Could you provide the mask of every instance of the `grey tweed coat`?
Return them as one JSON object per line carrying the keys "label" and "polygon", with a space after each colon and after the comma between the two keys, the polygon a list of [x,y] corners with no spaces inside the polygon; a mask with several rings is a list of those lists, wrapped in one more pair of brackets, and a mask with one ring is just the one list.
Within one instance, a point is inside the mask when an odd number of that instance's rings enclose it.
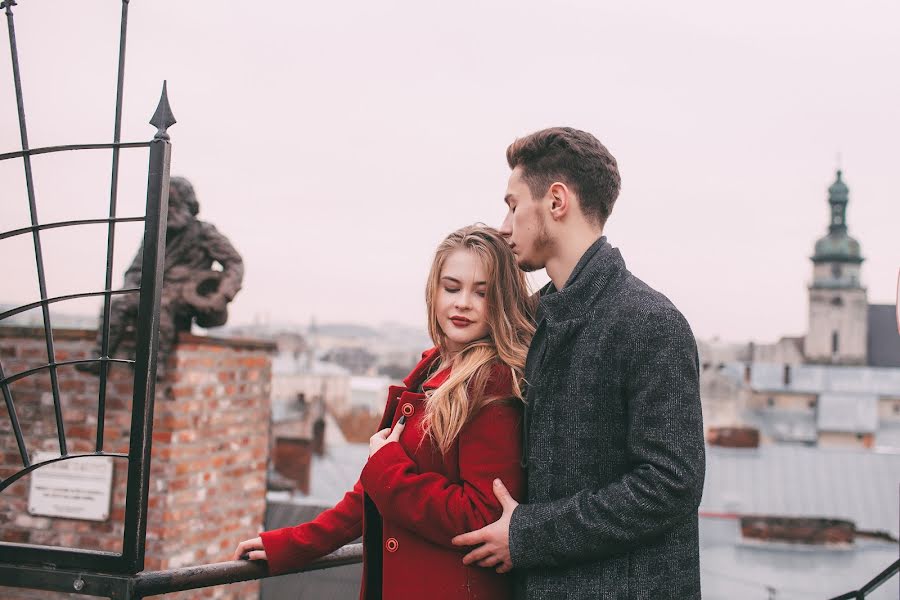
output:
{"label": "grey tweed coat", "polygon": [[528,387],[523,458],[528,470],[528,499],[512,513],[510,528],[510,548],[513,566],[519,577],[519,598],[526,600],[691,600],[700,598],[697,510],[702,494],[705,464],[696,343],[687,321],[669,300],[629,273],[619,251],[601,237],[583,256],[561,292],[550,284],[541,292],[537,330],[528,355],[526,374]]}

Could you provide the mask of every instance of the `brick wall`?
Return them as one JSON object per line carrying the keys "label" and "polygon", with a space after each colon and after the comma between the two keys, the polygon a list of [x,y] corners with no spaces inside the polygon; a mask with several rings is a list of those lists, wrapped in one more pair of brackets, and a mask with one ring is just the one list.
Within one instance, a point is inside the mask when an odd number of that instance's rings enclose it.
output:
{"label": "brick wall", "polygon": [[[272,344],[247,340],[226,340],[182,334],[170,363],[167,379],[157,383],[155,404],[145,570],[155,570],[226,561],[237,542],[261,530],[265,511],[266,466],[269,444],[271,364]],[[113,488],[110,518],[103,522],[32,516],[27,511],[29,479],[28,475],[3,492],[0,504],[0,540],[121,552],[127,467],[125,459],[114,459]],[[58,371],[68,452],[93,452],[97,425],[98,378],[63,366]],[[10,384],[29,454],[42,450],[58,452],[56,425],[47,371]],[[130,367],[114,365],[109,372],[104,450],[127,453],[133,376]],[[29,328],[0,328],[0,359],[7,376],[47,362],[42,331]],[[57,361],[87,357],[93,344],[93,331],[60,330],[54,333]],[[0,477],[7,477],[22,467],[8,418],[3,413],[0,423]],[[251,598],[257,596],[258,582],[171,594],[166,598]],[[26,598],[26,594],[0,587],[1,598]]]}

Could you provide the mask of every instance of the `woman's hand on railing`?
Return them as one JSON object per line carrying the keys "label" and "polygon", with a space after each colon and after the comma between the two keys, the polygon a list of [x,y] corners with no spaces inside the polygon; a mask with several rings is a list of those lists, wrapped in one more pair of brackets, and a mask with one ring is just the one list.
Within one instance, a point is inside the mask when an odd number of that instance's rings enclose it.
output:
{"label": "woman's hand on railing", "polygon": [[261,538],[260,536],[252,539],[245,540],[239,543],[232,557],[232,560],[267,560],[267,558]]}

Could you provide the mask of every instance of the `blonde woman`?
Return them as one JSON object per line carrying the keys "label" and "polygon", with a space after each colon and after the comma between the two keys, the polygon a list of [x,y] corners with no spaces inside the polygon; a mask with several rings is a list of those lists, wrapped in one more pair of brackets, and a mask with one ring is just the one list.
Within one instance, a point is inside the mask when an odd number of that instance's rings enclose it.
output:
{"label": "blonde woman", "polygon": [[438,246],[426,286],[429,333],[436,347],[428,350],[401,386],[391,386],[380,430],[370,439],[370,456],[357,483],[341,502],[309,523],[272,531],[237,545],[234,560],[247,553],[251,560],[267,560],[271,574],[284,573],[331,552],[362,535],[364,542],[364,565],[360,599],[452,600],[478,598],[501,600],[513,597],[510,576],[462,562],[464,551],[451,545],[452,537],[494,522],[503,511],[493,489],[499,479],[516,499],[525,491],[521,457],[522,374],[528,347],[533,331],[526,282],[508,245],[495,229],[473,225],[452,233]]}

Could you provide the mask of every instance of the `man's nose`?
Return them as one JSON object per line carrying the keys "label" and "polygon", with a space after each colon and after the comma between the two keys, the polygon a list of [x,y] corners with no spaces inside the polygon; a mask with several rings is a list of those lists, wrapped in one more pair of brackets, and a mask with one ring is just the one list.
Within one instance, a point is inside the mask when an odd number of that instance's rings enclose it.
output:
{"label": "man's nose", "polygon": [[509,210],[500,226],[499,231],[500,235],[505,238],[509,238],[512,234],[512,214]]}

